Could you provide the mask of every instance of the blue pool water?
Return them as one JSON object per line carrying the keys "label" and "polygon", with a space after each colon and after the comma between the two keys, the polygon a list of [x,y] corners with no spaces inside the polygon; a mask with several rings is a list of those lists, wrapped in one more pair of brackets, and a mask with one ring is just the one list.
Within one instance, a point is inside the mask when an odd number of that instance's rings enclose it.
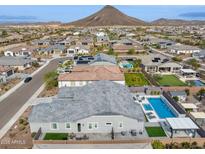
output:
{"label": "blue pool water", "polygon": [[133,68],[133,65],[129,63],[125,64],[123,64],[123,67],[126,68],[130,69]]}
{"label": "blue pool water", "polygon": [[190,81],[196,86],[204,86],[205,85],[202,81],[198,80],[193,80],[195,81]]}
{"label": "blue pool water", "polygon": [[143,104],[144,109],[147,111],[152,111],[153,109],[150,104]]}
{"label": "blue pool water", "polygon": [[176,117],[176,116],[165,102],[160,98],[148,98],[149,103],[151,104],[158,116],[158,117],[162,119],[167,118]]}

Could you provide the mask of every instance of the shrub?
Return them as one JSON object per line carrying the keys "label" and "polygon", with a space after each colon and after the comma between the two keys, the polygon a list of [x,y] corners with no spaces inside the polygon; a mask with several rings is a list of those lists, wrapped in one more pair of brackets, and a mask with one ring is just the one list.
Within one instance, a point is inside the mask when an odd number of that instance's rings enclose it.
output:
{"label": "shrub", "polygon": [[22,131],[26,128],[25,126],[21,124],[19,127],[19,130]]}
{"label": "shrub", "polygon": [[46,87],[47,89],[51,89],[58,86],[58,82],[57,79],[58,75],[56,71],[51,71],[53,72],[47,72],[49,73],[45,74],[44,79],[45,84],[46,82]]}
{"label": "shrub", "polygon": [[19,119],[19,124],[23,124],[25,120],[22,118]]}
{"label": "shrub", "polygon": [[158,140],[156,140],[152,142],[152,145],[153,149],[164,149],[165,148],[165,144],[164,146],[163,143]]}
{"label": "shrub", "polygon": [[32,138],[34,138],[36,134],[36,132],[32,132],[31,135]]}

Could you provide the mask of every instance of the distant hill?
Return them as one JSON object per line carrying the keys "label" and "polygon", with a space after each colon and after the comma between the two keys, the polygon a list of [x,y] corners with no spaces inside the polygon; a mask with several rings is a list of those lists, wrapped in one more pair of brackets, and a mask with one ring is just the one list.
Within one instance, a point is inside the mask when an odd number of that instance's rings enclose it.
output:
{"label": "distant hill", "polygon": [[99,11],[87,17],[70,23],[64,24],[65,25],[82,26],[88,27],[89,26],[111,26],[115,25],[126,26],[133,26],[146,25],[147,23],[139,19],[132,17],[128,16],[121,12],[117,9],[112,6],[108,6],[110,5],[106,6]]}
{"label": "distant hill", "polygon": [[176,26],[191,25],[205,25],[205,21],[195,20],[188,20],[176,19],[172,19],[160,18],[160,19],[153,21],[150,23],[151,25],[162,26]]}
{"label": "distant hill", "polygon": [[25,26],[28,25],[61,25],[62,23],[57,21],[43,22],[25,22],[13,21],[11,22],[0,22],[0,25],[4,26],[9,25],[21,25],[19,26],[23,25]]}

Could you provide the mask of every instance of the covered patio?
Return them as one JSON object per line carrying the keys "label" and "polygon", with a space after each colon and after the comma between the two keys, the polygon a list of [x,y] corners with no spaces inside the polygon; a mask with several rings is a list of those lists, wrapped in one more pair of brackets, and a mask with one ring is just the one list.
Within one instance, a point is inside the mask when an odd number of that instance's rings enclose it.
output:
{"label": "covered patio", "polygon": [[197,111],[198,107],[193,103],[181,103],[181,106],[188,112]]}
{"label": "covered patio", "polygon": [[181,68],[180,73],[183,78],[196,78],[196,71],[195,71],[191,69],[182,69]]}
{"label": "covered patio", "polygon": [[203,112],[190,112],[190,114],[194,119],[197,123],[198,124],[201,126],[204,126],[205,124],[205,113]]}
{"label": "covered patio", "polygon": [[173,138],[175,134],[176,135],[177,135],[178,138],[179,136],[180,135],[186,136],[185,135],[188,137],[194,137],[196,136],[196,132],[199,128],[198,127],[190,118],[186,117],[182,118],[166,118],[166,123],[169,125],[170,129],[170,133],[171,133],[170,137]]}

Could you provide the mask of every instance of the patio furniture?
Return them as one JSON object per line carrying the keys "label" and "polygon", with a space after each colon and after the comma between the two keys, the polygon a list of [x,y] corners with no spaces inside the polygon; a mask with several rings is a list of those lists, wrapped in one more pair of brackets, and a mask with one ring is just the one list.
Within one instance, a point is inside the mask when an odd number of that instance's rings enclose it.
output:
{"label": "patio furniture", "polygon": [[131,135],[133,136],[137,136],[137,131],[133,129],[133,130],[130,131]]}
{"label": "patio furniture", "polygon": [[85,133],[82,138],[84,140],[88,140],[89,138]]}
{"label": "patio furniture", "polygon": [[128,133],[125,131],[121,131],[121,135],[124,136]]}

